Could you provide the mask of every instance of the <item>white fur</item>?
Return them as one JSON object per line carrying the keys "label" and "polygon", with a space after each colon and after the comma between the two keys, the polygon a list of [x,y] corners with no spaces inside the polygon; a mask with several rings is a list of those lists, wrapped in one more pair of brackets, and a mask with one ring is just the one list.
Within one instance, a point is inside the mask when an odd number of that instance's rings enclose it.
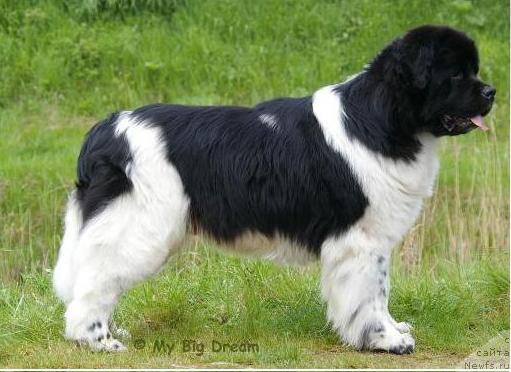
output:
{"label": "white fur", "polygon": [[275,130],[279,129],[278,128],[278,123],[277,119],[274,115],[270,114],[262,114],[258,116],[260,117],[259,118],[263,124],[267,125],[270,129]]}
{"label": "white fur", "polygon": [[[77,240],[76,232],[79,225],[75,216],[75,201],[70,201],[66,223],[66,232],[55,272],[54,283],[57,292],[68,304],[66,315],[66,337],[88,343],[94,348],[123,350],[123,345],[115,339],[106,337],[111,314],[120,294],[137,282],[155,273],[162,267],[168,256],[179,244],[185,235],[189,201],[185,194],[179,174],[166,159],[164,146],[160,138],[159,129],[134,122],[129,112],[120,115],[116,129],[116,135],[125,133],[133,159],[127,170],[133,185],[132,191],[117,198],[84,226]],[[89,328],[96,322],[100,322],[102,327]]]}
{"label": "white fur", "polygon": [[[399,242],[415,221],[421,209],[423,198],[431,196],[438,167],[436,152],[437,139],[426,133],[419,138],[423,146],[415,161],[408,163],[387,158],[370,150],[355,139],[348,138],[343,122],[344,114],[340,98],[333,90],[334,86],[329,86],[317,91],[313,98],[313,111],[321,127],[328,144],[345,158],[360,184],[369,201],[369,205],[363,217],[343,235],[332,237],[323,244],[321,253],[322,271],[322,293],[328,303],[328,317],[345,341],[355,346],[386,350],[403,345],[414,345],[413,338],[406,332],[409,328],[408,324],[395,322],[388,312],[389,266],[391,250]],[[361,338],[364,328],[372,324],[381,324],[385,330],[382,334],[370,334],[366,340]],[[387,296],[380,296],[383,287]],[[350,317],[357,312],[351,323]]]}

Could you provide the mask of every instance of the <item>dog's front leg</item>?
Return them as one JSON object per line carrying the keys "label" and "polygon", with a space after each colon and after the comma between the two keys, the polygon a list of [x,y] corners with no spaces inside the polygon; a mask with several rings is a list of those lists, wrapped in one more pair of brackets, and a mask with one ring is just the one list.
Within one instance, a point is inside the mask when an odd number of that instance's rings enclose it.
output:
{"label": "dog's front leg", "polygon": [[415,344],[413,337],[409,334],[409,326],[405,323],[397,323],[390,315],[388,310],[390,249],[382,249],[360,232],[350,232],[346,236],[329,239],[323,244],[321,254],[322,278],[322,294],[327,303],[327,315],[329,320],[345,342],[359,349],[372,350],[382,350],[398,354],[409,353],[413,351]]}

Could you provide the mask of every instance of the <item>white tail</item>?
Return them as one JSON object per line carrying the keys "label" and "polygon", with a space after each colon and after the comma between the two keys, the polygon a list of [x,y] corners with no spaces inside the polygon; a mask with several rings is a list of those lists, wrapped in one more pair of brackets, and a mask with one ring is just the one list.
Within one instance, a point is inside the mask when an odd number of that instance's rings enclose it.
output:
{"label": "white tail", "polygon": [[76,190],[70,194],[68,201],[65,219],[65,229],[60,248],[57,263],[53,275],[53,286],[58,296],[67,304],[72,300],[72,292],[74,284],[73,265],[72,263],[73,251],[77,249],[80,231],[82,226],[82,215],[80,207],[76,198]]}

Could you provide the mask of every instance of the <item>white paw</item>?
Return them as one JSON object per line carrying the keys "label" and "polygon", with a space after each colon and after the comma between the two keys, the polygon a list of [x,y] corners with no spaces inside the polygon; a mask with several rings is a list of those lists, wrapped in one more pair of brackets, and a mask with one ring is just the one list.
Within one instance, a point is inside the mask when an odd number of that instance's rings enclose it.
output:
{"label": "white paw", "polygon": [[117,352],[126,351],[127,349],[121,342],[115,339],[111,338],[107,339],[103,339],[100,341],[97,340],[93,341],[89,341],[89,344],[92,349],[98,351],[113,351]]}
{"label": "white paw", "polygon": [[66,335],[68,339],[76,340],[79,344],[90,346],[92,350],[99,351],[123,351],[127,349],[122,343],[113,337],[108,326],[108,322],[97,320],[88,323],[80,322],[76,325],[66,329]]}
{"label": "white paw", "polygon": [[390,346],[388,351],[391,353],[398,354],[408,354],[413,352],[415,347],[415,341],[412,336],[408,333],[405,333],[401,335],[401,340],[397,343]]}
{"label": "white paw", "polygon": [[410,333],[411,329],[413,328],[411,324],[407,322],[398,322],[400,323],[396,323],[396,329],[401,333]]}
{"label": "white paw", "polygon": [[415,342],[412,336],[408,333],[400,333],[393,327],[388,326],[377,330],[369,335],[369,339],[367,343],[370,350],[374,350],[385,351],[396,354],[406,354],[414,352]]}

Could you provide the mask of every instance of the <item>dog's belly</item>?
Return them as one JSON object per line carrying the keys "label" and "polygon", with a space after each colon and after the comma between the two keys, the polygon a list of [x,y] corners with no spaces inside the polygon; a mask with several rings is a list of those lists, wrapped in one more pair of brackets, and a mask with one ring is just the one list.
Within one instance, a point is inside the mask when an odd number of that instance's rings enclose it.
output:
{"label": "dog's belly", "polygon": [[219,247],[227,252],[262,258],[282,264],[289,265],[305,265],[314,260],[314,255],[310,253],[307,248],[286,238],[280,236],[268,237],[258,232],[247,232],[242,235],[238,236],[231,244],[220,244]]}
{"label": "dog's belly", "polygon": [[217,242],[214,246],[221,250],[231,254],[242,255],[250,257],[266,259],[284,265],[306,265],[314,261],[316,258],[306,247],[279,235],[268,237],[261,233],[257,232],[247,232],[235,238],[232,242],[228,243]]}

